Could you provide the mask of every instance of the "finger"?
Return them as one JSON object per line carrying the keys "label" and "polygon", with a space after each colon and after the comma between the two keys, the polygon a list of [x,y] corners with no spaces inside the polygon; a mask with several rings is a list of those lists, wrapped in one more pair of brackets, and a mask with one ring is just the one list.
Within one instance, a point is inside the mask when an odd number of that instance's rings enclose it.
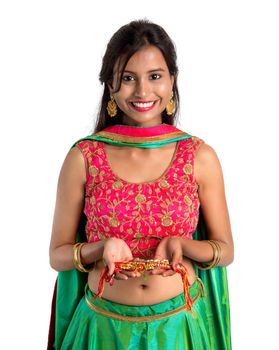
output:
{"label": "finger", "polygon": [[164,271],[162,275],[163,277],[167,277],[172,276],[177,272],[170,270],[168,271]]}
{"label": "finger", "polygon": [[128,276],[127,276],[124,274],[120,272],[118,272],[117,274],[116,272],[114,279],[119,280],[128,280]]}
{"label": "finger", "polygon": [[172,265],[175,266],[181,262],[183,258],[181,252],[179,251],[174,251],[172,258]]}
{"label": "finger", "polygon": [[[114,273],[115,267],[115,266],[114,262],[109,262],[106,266],[108,267],[108,275],[110,276]],[[106,264],[105,259],[104,262]]]}
{"label": "finger", "polygon": [[133,256],[130,254],[128,255],[123,259],[121,260],[124,261],[132,261],[133,260]]}
{"label": "finger", "polygon": [[138,272],[134,271],[123,271],[122,269],[121,273],[126,275],[127,277],[132,278],[139,277],[142,275]]}
{"label": "finger", "polygon": [[167,239],[169,238],[165,237],[167,238],[163,238],[158,245],[156,250],[155,252],[154,259],[160,259],[158,260],[166,259],[167,257],[167,248],[166,250],[167,243]]}
{"label": "finger", "polygon": [[164,256],[163,253],[160,251],[156,251],[155,256],[154,254],[154,259],[162,260],[166,258],[165,254]]}
{"label": "finger", "polygon": [[113,286],[114,282],[115,275],[112,275],[109,281],[109,285],[112,286]]}
{"label": "finger", "polygon": [[162,269],[155,269],[151,271],[150,270],[150,275],[160,275],[166,270]]}

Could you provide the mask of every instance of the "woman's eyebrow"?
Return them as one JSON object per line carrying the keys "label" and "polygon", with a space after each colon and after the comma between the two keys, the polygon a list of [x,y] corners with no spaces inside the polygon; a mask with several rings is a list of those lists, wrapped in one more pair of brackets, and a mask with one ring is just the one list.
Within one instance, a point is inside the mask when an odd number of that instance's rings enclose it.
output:
{"label": "woman's eyebrow", "polygon": [[[159,72],[163,72],[166,71],[162,68],[156,68],[158,69],[153,69],[148,71],[147,73]],[[124,73],[136,74],[138,73],[128,70],[124,70],[123,74]]]}

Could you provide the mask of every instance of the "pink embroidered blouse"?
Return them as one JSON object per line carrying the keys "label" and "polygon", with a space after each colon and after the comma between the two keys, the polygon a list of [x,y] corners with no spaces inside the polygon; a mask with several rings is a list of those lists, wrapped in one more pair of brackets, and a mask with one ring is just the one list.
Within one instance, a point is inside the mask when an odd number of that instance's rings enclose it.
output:
{"label": "pink embroidered blouse", "polygon": [[200,204],[198,194],[198,187],[193,175],[195,151],[203,141],[195,136],[190,138],[178,141],[177,147],[174,156],[170,165],[163,175],[155,181],[137,184],[124,181],[114,174],[108,163],[103,143],[98,141],[88,140],[78,142],[76,146],[80,149],[85,159],[87,171],[87,180],[85,188],[85,197],[84,212],[87,218],[86,231],[88,242],[94,242],[111,237],[121,238],[128,244],[134,257],[148,259],[153,258],[157,245],[162,238],[169,236],[181,236],[191,239],[198,222]]}

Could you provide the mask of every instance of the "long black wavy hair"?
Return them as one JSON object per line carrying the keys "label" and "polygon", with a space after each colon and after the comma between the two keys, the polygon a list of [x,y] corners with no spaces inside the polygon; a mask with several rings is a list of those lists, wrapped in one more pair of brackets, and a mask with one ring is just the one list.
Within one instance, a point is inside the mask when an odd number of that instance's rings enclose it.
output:
{"label": "long black wavy hair", "polygon": [[118,70],[121,72],[116,85],[115,92],[120,90],[123,73],[128,62],[132,55],[133,55],[142,48],[147,45],[152,45],[158,48],[161,52],[167,64],[170,74],[174,77],[173,92],[173,97],[176,107],[175,112],[173,116],[168,116],[165,110],[162,114],[162,122],[167,124],[174,125],[176,121],[176,117],[179,109],[179,94],[177,84],[178,67],[177,66],[177,57],[174,44],[166,32],[162,27],[147,20],[143,19],[130,22],[129,24],[123,26],[113,35],[108,44],[102,63],[99,79],[104,86],[104,90],[97,119],[95,125],[94,132],[97,132],[109,126],[122,123],[122,116],[119,114],[112,118],[107,113],[107,106],[110,96],[109,86],[111,86],[113,78],[113,71],[116,63],[120,65]]}

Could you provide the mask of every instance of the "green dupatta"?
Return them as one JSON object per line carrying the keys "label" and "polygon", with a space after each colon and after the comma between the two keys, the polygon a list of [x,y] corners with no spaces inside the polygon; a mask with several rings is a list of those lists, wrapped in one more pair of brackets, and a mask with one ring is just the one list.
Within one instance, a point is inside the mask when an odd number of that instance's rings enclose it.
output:
{"label": "green dupatta", "polygon": [[[217,267],[210,270],[200,270],[194,265],[196,274],[202,279],[206,290],[206,297],[204,301],[206,305],[206,310],[209,334],[212,342],[210,350],[231,350],[230,317],[230,311],[227,272],[226,267]],[[76,270],[59,272],[54,293],[52,307],[52,312],[48,343],[48,350],[53,349],[60,349],[62,343],[68,327],[78,304],[84,295],[84,289],[87,282],[87,273],[82,273]],[[113,144],[146,148],[160,147],[168,143],[193,137],[177,129],[180,134],[177,133],[173,126],[167,126],[167,130],[171,131],[172,135],[164,140],[156,139],[149,140],[137,139],[132,141],[124,142],[118,138],[117,133],[114,135],[104,134],[103,132],[92,135],[77,141],[72,147],[78,142],[82,140],[92,140],[101,141]],[[200,240],[208,239],[206,227],[201,210],[200,211],[199,221],[196,230],[193,235],[193,239]],[[86,241],[85,230],[85,217],[83,213],[79,228],[76,241]],[[110,137],[116,136],[117,140]]]}

